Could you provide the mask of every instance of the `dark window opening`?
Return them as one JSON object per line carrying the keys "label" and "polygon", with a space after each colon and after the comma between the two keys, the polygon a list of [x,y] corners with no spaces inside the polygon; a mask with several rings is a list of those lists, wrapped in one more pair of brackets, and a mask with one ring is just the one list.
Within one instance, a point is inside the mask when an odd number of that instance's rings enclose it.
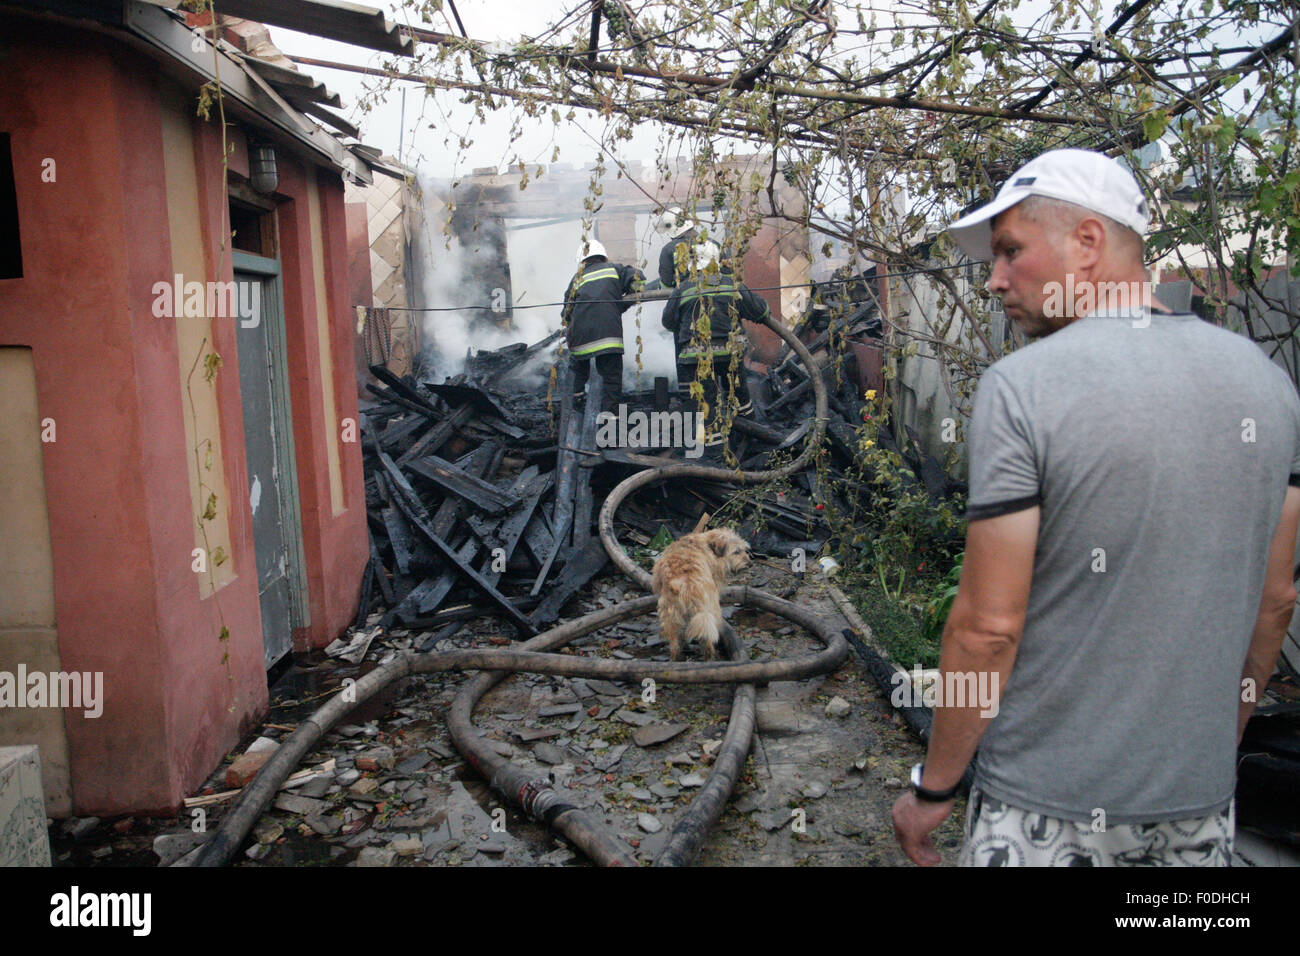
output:
{"label": "dark window opening", "polygon": [[231,201],[230,206],[230,224],[233,235],[232,242],[234,249],[262,256],[268,255],[263,227],[265,215],[262,211]]}
{"label": "dark window opening", "polygon": [[0,133],[0,280],[18,278],[23,276],[16,190],[9,133]]}

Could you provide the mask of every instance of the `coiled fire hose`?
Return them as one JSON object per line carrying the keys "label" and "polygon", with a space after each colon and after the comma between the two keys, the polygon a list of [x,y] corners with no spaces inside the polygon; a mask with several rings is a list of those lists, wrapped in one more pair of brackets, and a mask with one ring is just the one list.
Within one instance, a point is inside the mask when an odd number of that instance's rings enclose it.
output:
{"label": "coiled fire hose", "polygon": [[[510,804],[560,833],[598,865],[637,866],[624,841],[580,808],[566,802],[545,777],[533,777],[490,750],[477,735],[470,720],[475,705],[487,691],[513,671],[636,681],[648,678],[667,683],[737,683],[726,736],[703,787],[676,824],[654,865],[688,865],[722,812],[738,778],[753,739],[756,684],[809,677],[835,670],[850,652],[840,631],[805,609],[757,589],[731,586],[721,593],[722,603],[751,605],[779,615],[813,633],[825,647],[819,652],[776,661],[750,662],[729,626],[723,635],[728,661],[701,663],[665,663],[581,658],[551,652],[575,639],[615,623],[655,611],[657,598],[648,596],[593,613],[551,629],[514,648],[423,653],[405,652],[358,679],[348,700],[338,694],[299,725],[234,802],[211,837],[185,865],[208,867],[227,865],[289,775],[331,727],[392,682],[413,674],[458,670],[482,670],[454,698],[447,722],[452,739],[464,756]],[[802,341],[768,316],[764,322],[793,348],[809,373],[816,400],[815,423],[801,454],[786,466],[768,471],[743,472],[690,464],[663,464],[662,459],[631,455],[628,460],[648,467],[614,487],[599,514],[599,534],[612,561],[643,588],[650,591],[650,575],[634,563],[615,537],[612,517],[621,503],[634,491],[651,484],[678,477],[719,478],[742,484],[764,483],[792,475],[806,466],[820,447],[827,423],[827,396],[820,372]]]}

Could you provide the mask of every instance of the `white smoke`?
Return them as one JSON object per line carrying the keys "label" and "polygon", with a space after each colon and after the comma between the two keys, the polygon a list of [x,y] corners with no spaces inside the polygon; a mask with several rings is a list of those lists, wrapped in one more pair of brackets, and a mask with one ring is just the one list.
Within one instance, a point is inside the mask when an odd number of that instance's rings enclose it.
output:
{"label": "white smoke", "polygon": [[[434,382],[463,373],[468,353],[498,349],[515,343],[536,344],[561,326],[563,295],[577,268],[576,251],[582,238],[583,189],[575,189],[571,197],[554,208],[555,217],[573,216],[569,220],[537,225],[521,219],[507,219],[506,240],[511,279],[509,296],[503,291],[484,301],[482,283],[472,280],[485,269],[497,269],[496,251],[487,243],[468,249],[446,229],[448,211],[439,189],[447,185],[421,175],[423,222],[416,233],[415,254],[422,296],[423,322],[425,361]],[[650,390],[657,375],[675,382],[675,351],[672,336],[661,326],[662,301],[632,307],[624,313],[624,390]],[[655,278],[662,237],[655,233],[649,215],[637,216],[637,265],[649,279]],[[511,387],[538,387],[547,381],[555,350],[549,347],[508,378]],[[464,187],[456,191],[458,203],[472,202]],[[513,304],[510,317],[492,309],[507,307]]]}

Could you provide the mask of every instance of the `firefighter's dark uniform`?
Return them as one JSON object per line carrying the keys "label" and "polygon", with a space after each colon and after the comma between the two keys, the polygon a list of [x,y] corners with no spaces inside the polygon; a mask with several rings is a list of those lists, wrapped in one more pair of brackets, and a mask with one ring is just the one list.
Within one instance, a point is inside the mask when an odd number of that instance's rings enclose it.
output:
{"label": "firefighter's dark uniform", "polygon": [[696,235],[696,230],[692,229],[679,236],[671,239],[661,250],[658,270],[661,286],[668,289],[675,288],[679,280],[687,275],[687,268],[679,268],[676,264],[676,251],[679,246],[683,246],[687,251],[683,253],[689,263],[690,257],[690,250]]}
{"label": "firefighter's dark uniform", "polygon": [[[710,409],[709,444],[719,444],[722,439],[717,433],[719,418],[719,383],[727,383],[727,397],[735,399],[737,415],[749,415],[752,411],[743,358],[736,358],[736,376],[731,375],[733,356],[728,345],[734,327],[744,343],[744,331],[740,319],[761,323],[770,312],[766,302],[736,279],[728,269],[722,268],[718,274],[683,280],[669,299],[662,318],[663,326],[674,334],[678,354],[677,363],[679,385],[684,389],[697,378],[699,361],[713,362],[713,376],[702,381],[704,400]],[[702,317],[707,318],[707,342],[700,326]]]}
{"label": "firefighter's dark uniform", "polygon": [[574,390],[577,395],[584,393],[589,375],[589,362],[595,356],[597,369],[604,383],[604,404],[611,405],[621,395],[622,375],[622,359],[624,348],[622,314],[630,306],[619,301],[630,293],[641,290],[645,276],[635,267],[610,262],[602,256],[585,261],[570,283],[565,295],[564,321],[567,331],[566,340],[574,373]]}

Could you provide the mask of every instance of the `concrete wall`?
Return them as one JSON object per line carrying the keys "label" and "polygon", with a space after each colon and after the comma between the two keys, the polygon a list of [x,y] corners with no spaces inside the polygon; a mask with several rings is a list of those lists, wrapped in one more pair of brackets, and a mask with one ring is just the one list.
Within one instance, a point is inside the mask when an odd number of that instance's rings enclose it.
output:
{"label": "concrete wall", "polygon": [[[31,669],[44,673],[61,671],[55,614],[53,558],[43,470],[41,432],[57,440],[57,430],[48,419],[44,428],[39,413],[32,350],[24,347],[0,347],[0,395],[5,396],[5,414],[0,415],[0,540],[5,544],[0,550],[0,669],[9,670],[21,660]],[[0,726],[0,734],[12,741],[24,741],[38,745],[44,765],[46,812],[65,814],[71,811],[71,782],[63,711],[55,708],[13,709]]]}
{"label": "concrete wall", "polygon": [[361,574],[368,557],[361,442],[341,439],[345,421],[357,422],[358,408],[353,369],[353,315],[348,295],[346,221],[340,177],[285,160],[280,167],[280,193],[296,198],[281,203],[278,214],[281,235],[289,367],[309,591],[310,626],[295,633],[295,648],[322,647],[347,627],[357,607]]}
{"label": "concrete wall", "polygon": [[[912,339],[913,335],[936,337],[987,358],[989,352],[969,336],[967,321],[955,311],[945,292],[924,275],[891,277],[888,282],[885,364],[893,364],[896,374],[892,385],[897,421],[915,431],[924,451],[944,462],[954,449],[957,456],[952,472],[957,478],[966,476],[965,441],[949,441],[953,434],[965,438],[975,383],[966,383],[967,395],[963,395],[962,382],[945,369],[934,345]],[[1001,347],[1005,324],[1000,313],[994,316],[992,339],[995,347]],[[963,295],[970,296],[968,278],[960,273],[950,273]],[[915,344],[915,354],[908,354],[908,345]]]}

